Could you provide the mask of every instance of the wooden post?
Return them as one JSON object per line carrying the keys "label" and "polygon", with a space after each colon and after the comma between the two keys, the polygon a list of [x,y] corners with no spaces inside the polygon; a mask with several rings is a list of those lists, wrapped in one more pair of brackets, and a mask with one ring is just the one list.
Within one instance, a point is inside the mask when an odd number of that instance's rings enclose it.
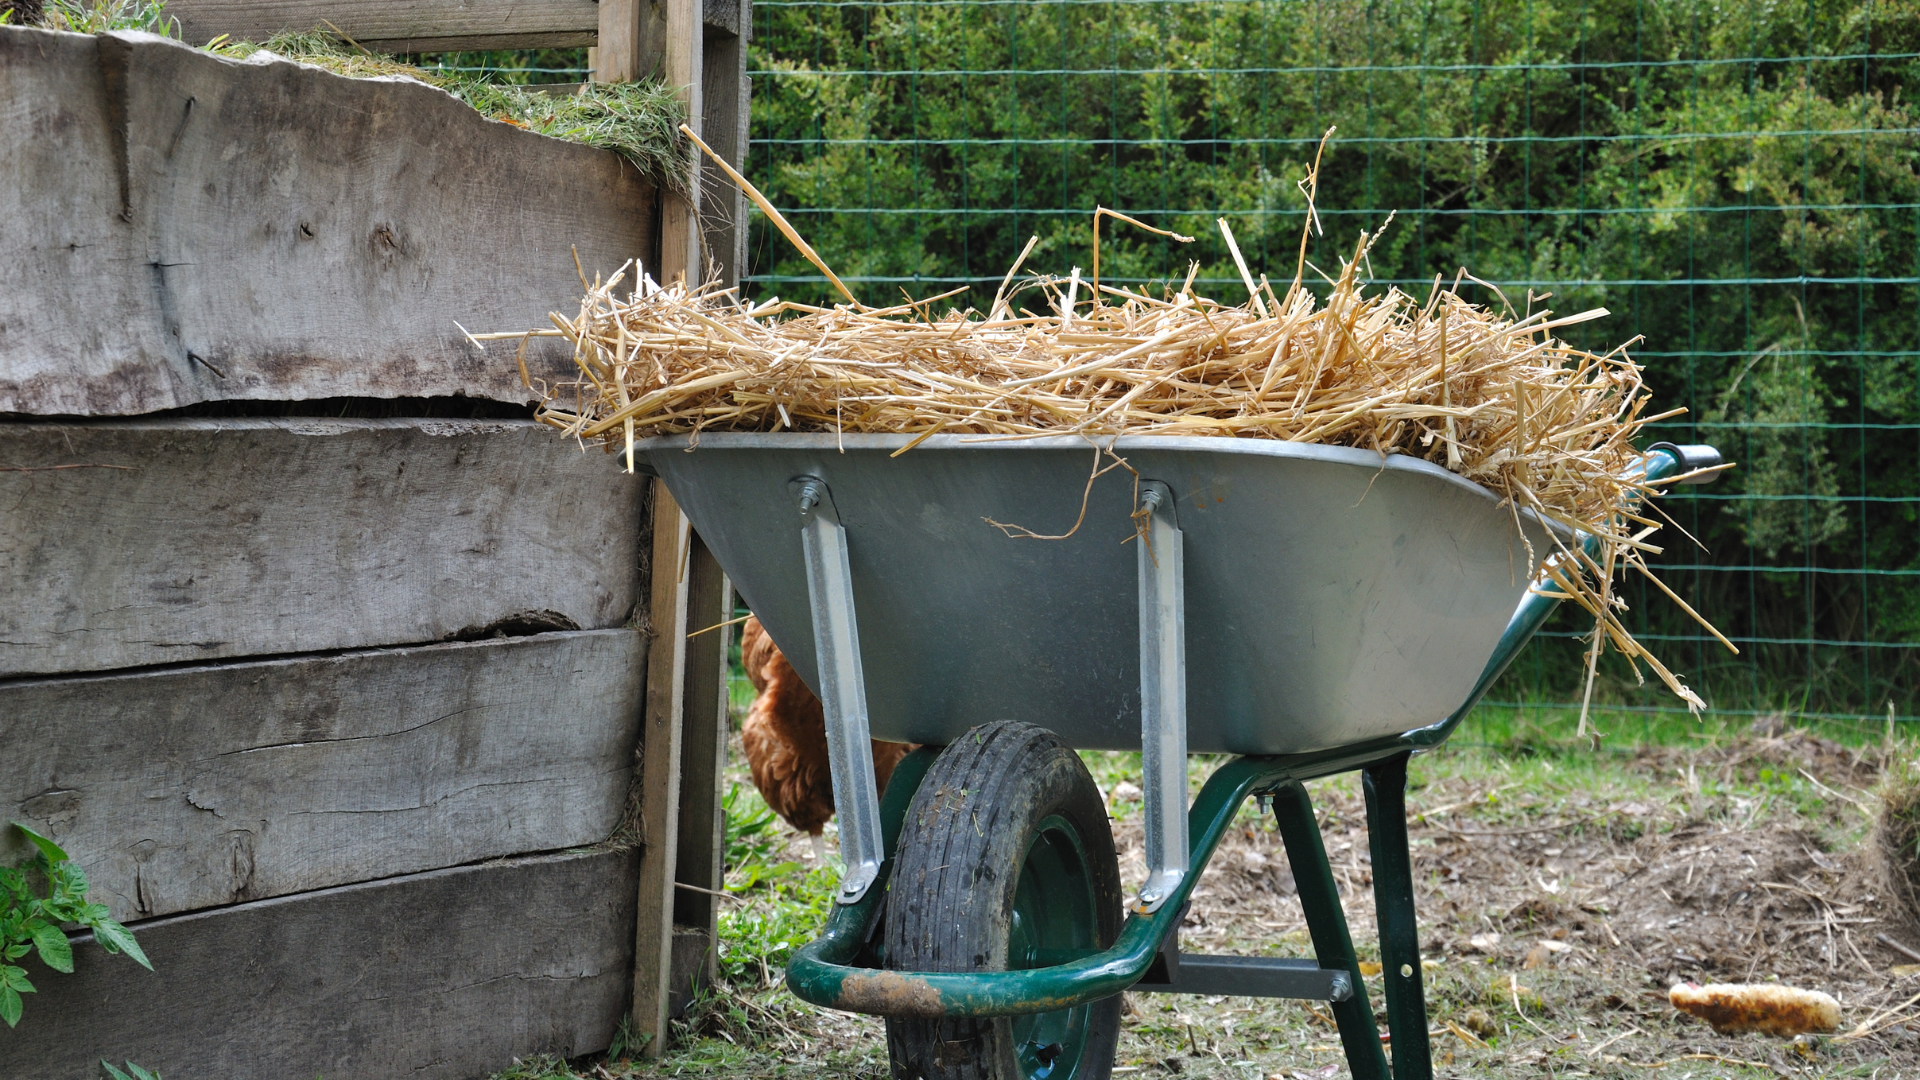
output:
{"label": "wooden post", "polygon": [[640,829],[641,840],[632,1013],[632,1033],[645,1041],[643,1056],[657,1056],[663,1051],[667,1032],[672,949],[672,911],[679,828],[681,772],[680,747],[685,691],[684,651],[688,629],[688,580],[691,528],[663,481],[653,481],[653,536],[649,617],[652,636],[649,648],[642,728]]}
{"label": "wooden post", "polygon": [[[664,1051],[668,1017],[681,1009],[695,983],[717,977],[717,891],[723,887],[723,816],[720,803],[727,737],[726,659],[730,632],[723,628],[689,641],[685,634],[726,620],[732,588],[711,554],[693,533],[665,486],[656,480],[652,609],[641,784],[643,848],[640,876],[632,1026],[652,1057]],[[746,141],[745,31],[751,0],[732,0],[709,50],[704,0],[599,0],[599,39],[591,61],[596,82],[621,82],[657,76],[677,91],[696,131],[707,131],[705,59],[712,54],[725,66],[718,83],[720,148],[733,161],[744,157]],[[707,274],[700,203],[703,169],[690,163],[689,194],[662,192],[659,257],[652,273],[664,284],[680,278],[698,286]],[[736,281],[744,260],[744,200],[732,198],[711,257],[729,285]]]}
{"label": "wooden post", "polygon": [[[747,76],[747,50],[752,25],[751,0],[730,0],[706,5],[703,31],[702,88],[703,121],[699,129],[704,140],[733,167],[745,173],[749,130],[750,82]],[[700,178],[703,237],[708,257],[717,269],[723,286],[735,286],[746,269],[748,203],[744,195],[713,163],[702,158]]]}
{"label": "wooden post", "polygon": [[[703,131],[702,70],[704,25],[701,0],[664,0],[665,19],[661,77],[677,93],[686,109],[695,132]],[[663,192],[660,270],[663,284],[683,275],[690,285],[699,285],[705,277],[702,261],[699,209],[699,168],[690,162],[690,191],[686,194]]]}
{"label": "wooden post", "polygon": [[[727,659],[731,627],[722,626],[686,639],[679,830],[675,880],[687,888],[677,888],[672,902],[674,951],[671,979],[672,1015],[681,1016],[693,990],[717,978],[717,928],[720,900],[714,893],[723,889],[724,817],[721,803],[728,734]],[[731,584],[706,545],[694,534],[691,541],[686,588],[690,634],[724,623],[730,616]]]}
{"label": "wooden post", "polygon": [[[702,129],[703,0],[599,0],[599,38],[594,57],[594,81],[616,83],[657,76],[677,91],[696,132]],[[696,285],[704,278],[699,219],[699,185],[694,182],[689,195],[662,192],[660,253],[655,275],[663,285],[683,276]]]}
{"label": "wooden post", "polygon": [[662,61],[661,48],[666,39],[665,14],[662,4],[648,0],[602,0],[598,5],[598,39],[590,65],[594,68],[593,81],[605,83],[629,82],[657,74]]}

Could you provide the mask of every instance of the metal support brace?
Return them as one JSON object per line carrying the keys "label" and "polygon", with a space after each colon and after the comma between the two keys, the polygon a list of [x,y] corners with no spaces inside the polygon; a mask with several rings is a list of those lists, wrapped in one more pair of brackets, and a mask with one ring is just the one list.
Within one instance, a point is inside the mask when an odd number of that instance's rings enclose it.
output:
{"label": "metal support brace", "polygon": [[1146,518],[1138,546],[1139,618],[1145,845],[1148,875],[1133,908],[1144,915],[1154,912],[1174,893],[1188,871],[1186,684],[1184,646],[1184,589],[1182,535],[1174,518],[1172,493],[1163,482],[1145,481],[1140,496]]}
{"label": "metal support brace", "polygon": [[801,532],[812,619],[820,697],[823,705],[835,809],[844,872],[836,901],[843,905],[859,902],[878,875],[884,858],[879,804],[856,620],[846,535],[824,481],[802,476],[789,484],[799,504],[802,522]]}
{"label": "metal support brace", "polygon": [[1393,1080],[1432,1080],[1433,1076],[1414,903],[1405,800],[1408,754],[1402,753],[1365,767],[1362,782],[1366,800],[1374,887],[1381,944],[1384,990],[1392,1042]]}
{"label": "metal support brace", "polygon": [[1321,968],[1317,960],[1281,958],[1205,955],[1182,953],[1178,941],[1180,926],[1192,904],[1188,904],[1175,916],[1156,957],[1141,980],[1130,987],[1131,992],[1262,997],[1341,1002],[1353,996],[1350,973],[1343,968]]}
{"label": "metal support brace", "polygon": [[1388,1080],[1390,1075],[1341,904],[1309,795],[1296,779],[1273,791],[1273,807],[1316,955],[1321,966],[1347,969],[1352,996],[1331,1005],[1353,1080]]}

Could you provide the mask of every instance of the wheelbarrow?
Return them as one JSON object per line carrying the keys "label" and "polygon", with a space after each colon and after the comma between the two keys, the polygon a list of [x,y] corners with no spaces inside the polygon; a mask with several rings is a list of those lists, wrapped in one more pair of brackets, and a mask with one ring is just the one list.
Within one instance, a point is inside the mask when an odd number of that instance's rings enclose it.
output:
{"label": "wheelbarrow", "polygon": [[[844,873],[823,935],[795,952],[786,972],[791,991],[816,1005],[885,1016],[896,1077],[1105,1078],[1113,1068],[1122,991],[1281,997],[1328,1002],[1353,1076],[1386,1080],[1390,1071],[1304,780],[1357,770],[1363,774],[1394,1080],[1432,1076],[1404,806],[1408,756],[1440,745],[1550,614],[1555,601],[1529,588],[1557,528],[1427,461],[1343,447],[1229,438],[1126,437],[1110,447],[1129,467],[1089,479],[1097,451],[1077,436],[1015,440],[960,436],[878,435],[715,433],[654,438],[638,445],[780,649],[823,702]],[[1190,895],[1226,830],[1250,795],[1272,804],[1316,955],[1300,959],[1194,955],[1179,950],[1178,929]],[[1110,820],[1077,749],[1141,750],[1147,875],[1124,903]],[[1660,443],[1635,466],[1652,480],[1718,465],[1713,448]],[[877,791],[869,738],[920,743]],[[1231,754],[1188,804],[1187,754]]]}

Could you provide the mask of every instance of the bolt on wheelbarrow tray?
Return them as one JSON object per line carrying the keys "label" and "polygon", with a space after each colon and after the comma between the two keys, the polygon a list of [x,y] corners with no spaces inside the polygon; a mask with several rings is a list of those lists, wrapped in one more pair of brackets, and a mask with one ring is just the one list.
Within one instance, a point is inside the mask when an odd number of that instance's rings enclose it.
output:
{"label": "bolt on wheelbarrow tray", "polygon": [[[827,930],[789,963],[788,986],[815,1003],[888,1016],[896,1072],[961,1076],[1100,1077],[1111,1067],[1120,990],[1297,997],[1329,1002],[1355,1076],[1387,1076],[1387,1065],[1303,780],[1364,769],[1396,1080],[1431,1076],[1403,808],[1407,755],[1442,741],[1552,610],[1555,601],[1528,590],[1540,560],[1571,539],[1465,479],[1423,461],[1350,448],[1232,438],[1120,437],[1105,455],[1078,437],[1011,440],[964,436],[910,436],[725,433],[649,439],[639,447],[782,651],[823,701],[845,873]],[[1271,797],[1317,955],[1311,960],[1185,956],[1177,948],[1177,924],[1192,886],[1248,796]],[[1074,749],[1142,749],[1147,877],[1121,926],[1110,830]],[[1718,464],[1712,448],[1656,445],[1639,466],[1650,479]],[[875,787],[868,736],[927,745],[896,768],[883,800]],[[1243,755],[1218,768],[1189,807],[1185,762],[1188,751]],[[984,880],[999,881],[989,903],[959,895]],[[897,863],[912,878],[887,887]]]}

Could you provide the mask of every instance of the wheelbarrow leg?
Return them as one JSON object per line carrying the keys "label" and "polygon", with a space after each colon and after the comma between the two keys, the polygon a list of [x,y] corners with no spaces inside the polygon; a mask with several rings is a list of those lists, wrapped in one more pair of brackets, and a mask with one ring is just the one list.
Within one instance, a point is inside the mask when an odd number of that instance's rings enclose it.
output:
{"label": "wheelbarrow leg", "polygon": [[1145,851],[1149,876],[1132,907],[1136,913],[1149,914],[1158,910],[1181,884],[1189,870],[1187,780],[1187,732],[1184,627],[1183,535],[1173,517],[1171,492],[1164,483],[1149,480],[1141,483],[1141,502],[1147,514],[1144,537],[1137,545]]}
{"label": "wheelbarrow leg", "polygon": [[1272,794],[1274,810],[1319,964],[1324,967],[1343,967],[1348,971],[1352,990],[1348,997],[1331,1003],[1353,1080],[1389,1080],[1389,1071],[1320,832],[1308,794],[1299,782],[1290,782]]}
{"label": "wheelbarrow leg", "polygon": [[1408,754],[1402,753],[1364,769],[1363,784],[1367,805],[1373,880],[1380,936],[1385,997],[1392,1042],[1393,1080],[1432,1080],[1432,1067],[1414,903],[1405,802]]}
{"label": "wheelbarrow leg", "polygon": [[856,904],[878,878],[884,857],[879,793],[875,774],[846,533],[825,483],[815,477],[801,477],[789,482],[801,513],[801,534],[827,742],[834,806],[839,824],[843,871],[837,903]]}

